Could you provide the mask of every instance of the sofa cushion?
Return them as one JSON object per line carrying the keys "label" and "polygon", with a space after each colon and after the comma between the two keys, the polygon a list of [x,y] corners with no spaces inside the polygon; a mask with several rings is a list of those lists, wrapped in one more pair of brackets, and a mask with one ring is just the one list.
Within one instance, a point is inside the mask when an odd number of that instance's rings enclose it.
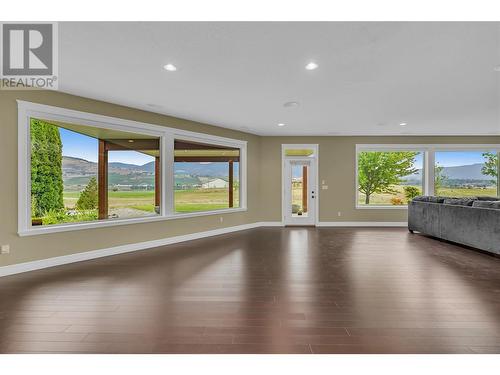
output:
{"label": "sofa cushion", "polygon": [[438,203],[442,203],[449,197],[431,196],[418,196],[413,198],[413,201],[422,202]]}
{"label": "sofa cushion", "polygon": [[479,197],[478,195],[477,200],[482,201],[500,201],[500,198],[496,197],[480,196]]}
{"label": "sofa cushion", "polygon": [[414,201],[424,202],[428,202],[429,200],[429,196],[417,196],[412,199]]}
{"label": "sofa cushion", "polygon": [[429,200],[428,201],[432,203],[444,203],[447,198],[448,197],[434,196],[428,196]]}
{"label": "sofa cushion", "polygon": [[484,201],[478,200],[473,202],[473,207],[485,208],[496,209],[500,209],[500,202],[499,200],[495,201]]}
{"label": "sofa cushion", "polygon": [[444,204],[453,205],[468,206],[472,206],[475,201],[477,201],[477,197],[466,197],[462,198],[448,198],[444,200]]}

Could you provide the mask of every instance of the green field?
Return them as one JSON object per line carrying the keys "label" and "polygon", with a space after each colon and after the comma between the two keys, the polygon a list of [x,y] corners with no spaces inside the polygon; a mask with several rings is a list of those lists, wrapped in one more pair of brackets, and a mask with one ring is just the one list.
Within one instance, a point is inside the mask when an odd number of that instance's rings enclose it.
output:
{"label": "green field", "polygon": [[497,197],[497,188],[494,186],[492,186],[484,189],[478,188],[469,189],[467,188],[442,188],[437,191],[436,195],[440,196],[457,197],[467,197],[480,196],[484,196]]}
{"label": "green field", "polygon": [[[198,189],[196,190],[176,190],[174,199],[176,212],[190,212],[203,211],[228,208],[228,196],[227,189]],[[114,209],[127,208],[148,212],[154,212],[154,191],[108,191],[108,201],[110,212]],[[64,191],[64,204],[66,208],[73,209],[78,199],[80,193],[72,191]],[[239,207],[239,192],[235,189],[234,196],[234,206]]]}
{"label": "green field", "polygon": [[[219,209],[228,208],[228,194],[227,189],[198,189],[194,190],[176,190],[174,194],[175,211],[181,213],[212,210]],[[239,193],[238,189],[234,191],[234,207],[239,207]]]}
{"label": "green field", "polygon": [[[435,195],[453,197],[490,196],[497,196],[497,190],[495,186],[493,186],[486,188],[447,188],[449,187],[440,188]],[[392,206],[391,199],[394,197],[400,198],[404,202],[406,202],[406,198],[403,190],[403,186],[394,186],[393,188],[398,192],[394,194],[387,193],[375,194],[370,195],[370,205],[385,205]],[[358,193],[358,205],[365,205],[365,195],[362,193]],[[421,186],[417,186],[421,190]]]}
{"label": "green field", "polygon": [[[116,209],[125,208],[154,213],[154,191],[108,191],[108,201],[109,209],[111,212]],[[67,209],[74,209],[79,196],[81,192],[69,191],[65,191],[63,194],[64,204]]]}

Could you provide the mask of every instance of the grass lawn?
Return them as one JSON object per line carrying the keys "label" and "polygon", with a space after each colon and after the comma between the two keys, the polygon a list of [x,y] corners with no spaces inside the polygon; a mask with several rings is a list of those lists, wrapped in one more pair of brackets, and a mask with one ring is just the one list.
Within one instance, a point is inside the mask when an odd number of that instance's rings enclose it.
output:
{"label": "grass lawn", "polygon": [[[133,208],[149,212],[154,212],[154,191],[108,191],[108,201],[110,209],[119,208]],[[65,191],[63,194],[64,204],[66,208],[74,208],[81,192],[69,191]]]}
{"label": "grass lawn", "polygon": [[496,187],[489,187],[485,189],[476,188],[472,189],[460,188],[443,188],[438,190],[436,195],[443,196],[455,197],[455,196],[459,197],[482,196],[486,196],[497,197],[497,191]]}
{"label": "grass lawn", "polygon": [[[179,190],[175,191],[175,208],[176,212],[192,212],[228,208],[228,196],[227,189],[205,189],[203,190]],[[154,212],[154,191],[108,191],[109,209],[126,208],[131,208],[147,212]],[[64,191],[64,203],[65,207],[70,209],[74,208],[81,192],[69,191]],[[239,207],[239,190],[234,191],[234,206]]]}
{"label": "grass lawn", "polygon": [[[204,211],[229,208],[227,189],[200,189],[198,190],[176,190],[174,194],[175,211],[184,213],[189,212]],[[234,207],[239,207],[239,191],[235,190],[233,195],[234,203]]]}
{"label": "grass lawn", "polygon": [[[439,189],[436,195],[442,196],[453,197],[482,196],[497,196],[497,192],[496,187],[490,187],[485,189],[479,188],[468,189],[466,188],[443,188]],[[391,198],[396,197],[400,197],[405,203],[406,200],[403,189],[403,186],[394,186],[394,188],[398,192],[395,194],[372,194],[370,197],[370,205],[385,205],[392,206]],[[365,195],[361,193],[358,193],[358,205],[364,205],[365,199]],[[422,187],[416,186],[420,189]]]}

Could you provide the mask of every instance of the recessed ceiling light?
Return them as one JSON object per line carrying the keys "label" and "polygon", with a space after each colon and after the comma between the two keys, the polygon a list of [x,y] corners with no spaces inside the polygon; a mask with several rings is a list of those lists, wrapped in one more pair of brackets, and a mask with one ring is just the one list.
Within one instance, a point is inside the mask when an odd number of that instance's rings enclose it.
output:
{"label": "recessed ceiling light", "polygon": [[407,123],[405,122],[401,122],[403,123],[398,124],[403,127],[407,125]]}
{"label": "recessed ceiling light", "polygon": [[177,67],[174,65],[170,63],[169,63],[165,65],[164,64],[164,69],[168,71],[171,71],[172,72],[177,70]]}
{"label": "recessed ceiling light", "polygon": [[280,127],[282,127],[286,125],[283,123],[280,123],[276,124]]}
{"label": "recessed ceiling light", "polygon": [[299,103],[295,101],[288,101],[290,102],[286,102],[282,105],[285,107],[289,108],[294,107],[298,107],[299,105]]}
{"label": "recessed ceiling light", "polygon": [[314,62],[309,62],[305,67],[306,70],[314,70],[318,68],[318,64]]}
{"label": "recessed ceiling light", "polygon": [[500,72],[500,65],[494,67],[494,71],[499,72]]}

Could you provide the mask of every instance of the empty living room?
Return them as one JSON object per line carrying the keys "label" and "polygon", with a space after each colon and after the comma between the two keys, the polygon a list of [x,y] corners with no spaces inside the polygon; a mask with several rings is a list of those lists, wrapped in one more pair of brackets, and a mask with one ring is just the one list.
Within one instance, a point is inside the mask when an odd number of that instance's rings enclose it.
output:
{"label": "empty living room", "polygon": [[320,2],[249,2],[244,10],[225,0],[215,7],[204,1],[173,5],[169,14],[142,4],[124,2],[122,10],[93,1],[62,4],[59,12],[38,2],[11,4],[0,25],[0,208],[0,367],[6,370],[86,374],[110,366],[135,374],[143,369],[217,373],[322,372],[355,370],[361,373],[421,373],[423,365],[439,373],[451,370],[489,374],[500,367],[500,20],[492,2],[477,11],[458,0],[455,15],[438,2],[423,1],[417,9],[384,0],[377,6],[357,0],[336,12]]}

